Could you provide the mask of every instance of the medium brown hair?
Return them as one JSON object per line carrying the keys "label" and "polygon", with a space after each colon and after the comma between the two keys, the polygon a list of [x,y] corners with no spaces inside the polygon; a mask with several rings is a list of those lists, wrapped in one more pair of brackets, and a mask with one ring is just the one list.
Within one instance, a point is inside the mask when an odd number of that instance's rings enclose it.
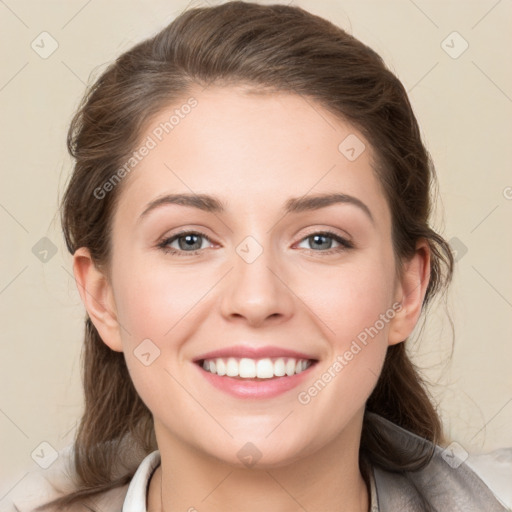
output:
{"label": "medium brown hair", "polygon": [[[431,266],[423,309],[440,290],[446,290],[452,277],[454,261],[448,243],[428,225],[436,176],[430,157],[422,141],[418,125],[403,85],[374,51],[337,26],[298,7],[233,1],[213,7],[189,9],[158,33],[122,54],[101,75],[87,92],[70,125],[67,141],[68,149],[76,162],[62,202],[62,224],[67,247],[72,255],[79,247],[88,247],[96,265],[107,270],[111,253],[111,222],[122,186],[115,187],[99,200],[93,193],[111,178],[136,147],[148,121],[163,108],[184,98],[197,86],[243,84],[258,90],[281,91],[305,96],[358,129],[370,143],[376,155],[374,170],[383,188],[392,217],[392,240],[398,277],[402,270],[402,263],[414,255],[417,240],[426,238],[431,251]],[[83,380],[86,406],[74,442],[74,465],[78,479],[77,490],[51,503],[57,506],[67,506],[129,482],[141,458],[157,448],[152,416],[133,386],[122,353],[112,351],[101,339],[91,320],[86,317],[83,359]],[[367,409],[436,444],[443,440],[441,421],[415,366],[408,357],[404,342],[389,347],[380,377],[366,405]],[[433,454],[406,461],[383,441],[369,417],[364,415],[360,452],[372,463],[391,470],[419,469]],[[117,474],[114,468],[123,466],[121,442],[132,438],[132,447],[139,450],[136,464]]]}

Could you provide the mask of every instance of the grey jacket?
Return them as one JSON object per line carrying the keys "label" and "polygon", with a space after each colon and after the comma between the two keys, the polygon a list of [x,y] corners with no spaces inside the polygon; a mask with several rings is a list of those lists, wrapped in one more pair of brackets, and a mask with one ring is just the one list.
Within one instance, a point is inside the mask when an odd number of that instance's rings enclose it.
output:
{"label": "grey jacket", "polygon": [[[470,455],[454,442],[445,449],[431,443],[373,413],[372,417],[388,435],[396,450],[410,451],[412,453],[434,449],[433,457],[423,469],[416,471],[407,471],[402,474],[396,473],[373,467],[379,512],[395,512],[399,511],[416,512],[457,512],[502,512],[511,510],[510,504],[505,505],[468,464],[466,457]],[[496,458],[497,463],[500,457],[505,462],[500,469],[496,463],[496,474],[503,472],[506,480],[508,474],[508,489],[512,492],[512,447],[500,451]]]}

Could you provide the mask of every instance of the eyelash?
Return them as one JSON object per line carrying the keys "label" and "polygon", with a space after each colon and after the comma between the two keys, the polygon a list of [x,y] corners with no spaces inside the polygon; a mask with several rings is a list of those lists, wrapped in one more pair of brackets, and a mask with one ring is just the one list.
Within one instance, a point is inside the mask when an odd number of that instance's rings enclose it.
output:
{"label": "eyelash", "polygon": [[[168,246],[171,242],[186,235],[197,235],[211,242],[213,241],[203,233],[196,231],[181,231],[161,241],[158,246],[164,253],[179,256],[179,257],[199,254],[204,249],[199,249],[192,251],[177,250]],[[305,249],[314,253],[321,253],[324,255],[329,255],[354,248],[354,244],[348,240],[329,230],[324,230],[322,231],[314,232],[302,238],[300,242],[316,235],[322,235],[333,239],[340,244],[340,247],[333,248],[323,251],[321,250]]]}

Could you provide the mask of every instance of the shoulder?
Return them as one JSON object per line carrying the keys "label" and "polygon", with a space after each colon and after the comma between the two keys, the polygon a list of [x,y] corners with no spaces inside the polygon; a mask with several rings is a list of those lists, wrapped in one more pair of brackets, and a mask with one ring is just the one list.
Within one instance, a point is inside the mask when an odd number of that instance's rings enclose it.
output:
{"label": "shoulder", "polygon": [[472,455],[462,452],[454,453],[453,449],[436,446],[434,455],[428,464],[420,470],[395,473],[374,467],[379,505],[383,511],[394,510],[421,511],[426,505],[428,510],[449,510],[453,512],[499,512],[512,511],[512,498],[510,486],[512,479],[512,448],[506,448],[486,454]]}
{"label": "shoulder", "polygon": [[444,447],[438,446],[374,413],[369,413],[369,417],[378,431],[383,443],[389,445],[405,462],[424,458],[429,461],[421,469],[400,470],[394,462],[373,467],[379,504],[381,511],[396,510],[418,511],[429,510],[445,510],[465,512],[497,512],[512,511],[512,446],[483,454],[470,454],[455,441]]}
{"label": "shoulder", "polygon": [[465,462],[479,477],[493,493],[508,509],[512,510],[512,447],[508,447],[495,450],[488,453],[469,455]]}
{"label": "shoulder", "polygon": [[[28,471],[14,486],[0,502],[0,512],[33,512],[36,508],[77,489],[72,463],[72,444],[58,452],[58,457],[52,465],[46,469],[39,468]],[[103,512],[120,511],[128,488],[128,484],[97,495],[94,499],[95,505]],[[80,504],[65,508],[70,512],[84,512],[85,508]],[[55,507],[50,507],[44,512],[56,512]]]}

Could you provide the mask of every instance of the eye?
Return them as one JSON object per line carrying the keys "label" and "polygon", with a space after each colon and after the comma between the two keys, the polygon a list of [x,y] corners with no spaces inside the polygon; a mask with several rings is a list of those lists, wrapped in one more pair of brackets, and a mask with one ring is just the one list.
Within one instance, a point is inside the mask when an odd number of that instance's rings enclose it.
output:
{"label": "eye", "polygon": [[[314,252],[320,252],[326,254],[330,254],[340,252],[354,247],[353,243],[337,234],[330,231],[322,231],[313,233],[302,239],[310,244],[310,245],[318,247],[321,249],[328,249],[324,250],[308,249]],[[332,248],[332,240],[339,244],[339,246]]]}
{"label": "eye", "polygon": [[[178,256],[197,255],[204,248],[202,242],[204,240],[211,242],[211,239],[201,232],[193,231],[183,231],[164,239],[157,246],[165,252]],[[311,252],[327,254],[337,253],[355,247],[350,241],[333,232],[327,230],[313,233],[302,239],[302,241],[308,241],[312,245],[327,250],[319,250],[307,248]],[[332,248],[333,240],[340,246]],[[171,245],[177,242],[177,247]]]}
{"label": "eye", "polygon": [[[164,252],[174,254],[179,256],[192,254],[193,255],[198,254],[202,248],[202,239],[212,242],[207,236],[202,233],[194,231],[183,231],[165,239],[157,245],[164,251]],[[174,242],[178,242],[178,247],[171,247]]]}

